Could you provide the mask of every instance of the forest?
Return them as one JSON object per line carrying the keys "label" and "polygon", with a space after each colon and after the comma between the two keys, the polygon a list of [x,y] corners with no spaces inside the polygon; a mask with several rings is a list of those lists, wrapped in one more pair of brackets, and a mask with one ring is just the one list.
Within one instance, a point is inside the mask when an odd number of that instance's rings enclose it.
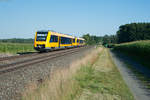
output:
{"label": "forest", "polygon": [[143,40],[149,40],[150,38],[150,23],[132,23],[130,24],[122,25],[119,27],[119,31],[118,29],[116,36],[117,34],[117,43],[121,43],[134,41]]}
{"label": "forest", "polygon": [[92,45],[90,44],[95,44],[96,42],[96,44],[100,42],[104,45],[109,44],[117,44],[122,43],[135,41],[142,40],[149,40],[150,38],[150,23],[133,23],[129,24],[121,25],[115,35],[111,35],[97,36],[92,36],[91,34],[91,36],[88,34],[84,35],[83,37],[86,41],[87,44]]}

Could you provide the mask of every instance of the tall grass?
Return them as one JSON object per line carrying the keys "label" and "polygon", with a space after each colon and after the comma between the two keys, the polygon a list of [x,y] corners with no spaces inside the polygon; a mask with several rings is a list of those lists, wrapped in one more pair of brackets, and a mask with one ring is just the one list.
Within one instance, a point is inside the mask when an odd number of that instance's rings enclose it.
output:
{"label": "tall grass", "polygon": [[101,48],[98,49],[93,51],[89,53],[83,58],[79,60],[72,63],[69,68],[65,69],[59,69],[55,71],[53,71],[51,79],[48,79],[43,83],[39,86],[36,85],[38,84],[30,84],[26,91],[23,94],[22,100],[132,100],[134,99],[128,88],[124,82],[120,74],[117,69],[112,62],[112,61],[109,55],[108,50],[104,50]]}
{"label": "tall grass", "polygon": [[73,78],[76,74],[77,70],[79,70],[81,66],[85,66],[88,62],[88,64],[93,64],[96,60],[98,56],[98,54],[102,49],[100,48],[98,49],[93,51],[89,53],[87,53],[91,55],[87,55],[82,59],[80,59],[72,63],[69,68],[59,69],[56,70],[51,72],[51,78],[46,80],[40,86],[36,85],[38,84],[32,83],[28,85],[26,90],[23,94],[22,100],[73,100],[76,96],[81,94],[80,87],[77,83],[75,79]]}
{"label": "tall grass", "polygon": [[126,43],[118,44],[114,46],[114,50],[117,50],[122,52],[134,58],[138,61],[139,61],[144,65],[150,68],[150,62],[149,64],[150,54],[150,40],[146,40],[148,41],[138,41]]}
{"label": "tall grass", "polygon": [[33,44],[31,43],[0,43],[0,53],[11,53],[15,54],[19,52],[21,53],[22,52],[30,52],[34,51]]}

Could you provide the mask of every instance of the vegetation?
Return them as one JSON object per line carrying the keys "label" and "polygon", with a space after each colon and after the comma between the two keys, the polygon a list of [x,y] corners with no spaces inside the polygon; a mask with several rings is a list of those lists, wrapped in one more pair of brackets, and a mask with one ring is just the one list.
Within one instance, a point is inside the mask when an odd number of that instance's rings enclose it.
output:
{"label": "vegetation", "polygon": [[94,65],[88,65],[81,67],[81,69],[77,72],[76,76],[76,80],[78,84],[80,87],[80,91],[82,91],[82,92],[77,99],[78,100],[97,100],[101,98],[103,100],[108,100],[112,99],[119,100],[123,99],[126,100],[132,100],[134,99],[129,90],[125,84],[121,76],[111,59],[110,54],[109,56],[109,51],[106,49],[104,49],[104,50],[97,61],[96,61]]}
{"label": "vegetation", "polygon": [[150,23],[130,23],[132,24],[121,25],[119,28],[119,29],[117,33],[117,37],[118,41],[116,42],[121,43],[128,42],[140,40],[149,40],[150,38]]}
{"label": "vegetation", "polygon": [[34,51],[33,44],[31,43],[0,43],[0,53],[13,53],[13,54],[25,52],[30,52]]}
{"label": "vegetation", "polygon": [[91,53],[83,59],[81,59],[77,62],[76,62],[69,68],[54,74],[54,75],[50,81],[48,80],[43,83],[38,87],[32,91],[29,89],[30,91],[25,92],[25,93],[22,99],[25,100],[99,100],[97,99],[108,100],[112,99],[119,100],[134,100],[133,96],[124,82],[119,72],[113,63],[109,54],[109,50],[100,48]]}
{"label": "vegetation", "polygon": [[107,47],[110,45],[118,43],[122,43],[135,41],[142,40],[149,40],[150,38],[150,23],[130,23],[132,24],[128,24],[122,25],[120,26],[119,29],[115,35],[111,35],[99,36],[92,36],[91,34],[91,36],[88,34],[84,35],[83,37],[86,41],[86,43],[90,45],[93,44],[98,44],[100,43]]}
{"label": "vegetation", "polygon": [[0,42],[7,43],[33,43],[34,41],[32,38],[28,39],[22,39],[18,38],[15,38],[11,39],[0,39]]}
{"label": "vegetation", "polygon": [[0,53],[12,53],[13,54],[27,52],[31,52],[35,51],[33,47],[33,41],[35,40],[31,39],[24,39],[14,38],[12,39],[0,39]]}
{"label": "vegetation", "polygon": [[83,34],[83,38],[84,38],[87,45],[93,45],[98,44],[102,42],[102,37],[98,36],[100,37],[96,36],[92,36],[91,34],[91,36],[88,34],[84,35]]}
{"label": "vegetation", "polygon": [[114,50],[118,50],[126,54],[131,56],[132,57],[136,60],[140,62],[142,63],[140,64],[142,64],[149,67],[150,69],[150,62],[149,64],[150,54],[149,56],[150,50],[150,40],[146,40],[148,41],[139,41],[131,42],[127,43],[117,44],[114,46]]}
{"label": "vegetation", "polygon": [[[128,54],[128,56],[132,56],[131,57],[139,62],[145,66],[150,66],[148,59],[150,59],[149,53],[150,51],[150,40],[149,42],[150,36],[150,23],[133,23],[129,24],[121,25],[118,30],[116,35],[109,35],[111,36],[106,35],[103,37],[102,38],[103,42],[102,40],[104,46],[107,47],[114,48],[114,50],[117,50],[122,52]],[[145,40],[143,41],[138,41],[140,40]]]}

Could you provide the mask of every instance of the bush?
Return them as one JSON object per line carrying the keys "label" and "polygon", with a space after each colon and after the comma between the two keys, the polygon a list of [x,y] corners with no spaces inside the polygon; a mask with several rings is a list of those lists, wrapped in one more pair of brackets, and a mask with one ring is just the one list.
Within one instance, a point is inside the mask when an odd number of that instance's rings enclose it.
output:
{"label": "bush", "polygon": [[150,53],[149,55],[150,51],[150,40],[146,40],[148,41],[139,41],[124,43],[120,44],[116,44],[114,47],[114,50],[120,51],[129,55],[133,56],[135,58],[142,59],[140,60],[144,63],[142,64],[147,63],[147,64],[145,65],[150,66],[149,62],[148,64],[149,61],[148,61],[150,58]]}

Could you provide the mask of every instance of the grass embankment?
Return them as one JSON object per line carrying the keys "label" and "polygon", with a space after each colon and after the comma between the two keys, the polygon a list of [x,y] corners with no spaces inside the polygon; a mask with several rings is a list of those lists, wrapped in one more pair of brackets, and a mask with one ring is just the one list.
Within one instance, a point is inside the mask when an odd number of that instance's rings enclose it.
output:
{"label": "grass embankment", "polygon": [[0,43],[0,53],[12,53],[13,54],[25,52],[33,52],[34,51],[33,44],[31,43]]}
{"label": "grass embankment", "polygon": [[29,87],[22,97],[22,100],[115,100],[133,100],[133,97],[128,88],[124,82],[120,74],[112,61],[108,50],[106,49],[99,48],[88,55],[82,59],[78,61],[73,63],[68,69],[61,69],[55,72],[50,80],[47,80],[38,87],[36,84],[29,85]]}
{"label": "grass embankment", "polygon": [[126,43],[118,44],[114,46],[114,50],[117,50],[122,52],[128,55],[128,56],[132,56],[131,57],[139,62],[145,66],[149,68],[150,68],[150,64],[149,62],[150,56],[149,52],[150,54],[150,40],[146,40],[148,41],[138,41]]}

